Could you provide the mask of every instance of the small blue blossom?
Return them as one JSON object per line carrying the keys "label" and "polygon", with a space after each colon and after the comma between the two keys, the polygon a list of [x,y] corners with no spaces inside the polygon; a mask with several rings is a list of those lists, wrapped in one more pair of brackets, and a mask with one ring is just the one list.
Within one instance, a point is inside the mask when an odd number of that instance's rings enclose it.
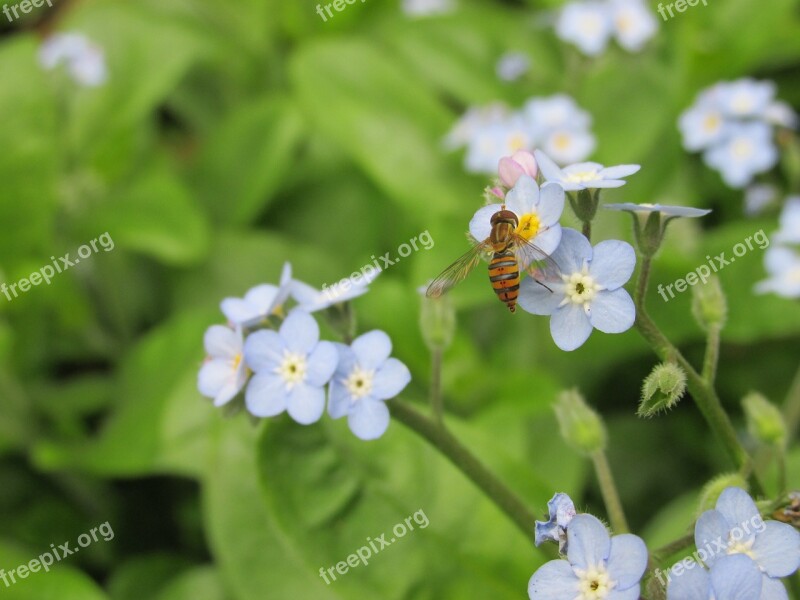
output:
{"label": "small blue blossom", "polygon": [[639,599],[640,581],[647,565],[648,553],[642,538],[631,534],[623,534],[610,537],[605,527],[595,516],[581,513],[573,518],[567,527],[567,560],[553,560],[543,565],[530,579],[528,589],[530,600],[633,600]]}
{"label": "small blue blossom", "polygon": [[254,374],[245,392],[246,408],[254,415],[260,417],[271,417],[286,411],[298,423],[306,425],[318,421],[324,412],[325,402],[325,386],[331,378],[337,366],[338,354],[333,343],[319,340],[319,328],[317,322],[306,312],[296,309],[290,313],[282,323],[278,332],[271,330],[259,330],[248,336],[244,348],[245,361]]}
{"label": "small blue blossom", "polygon": [[777,579],[790,576],[800,567],[800,534],[790,525],[776,521],[764,521],[751,497],[741,488],[728,487],[720,495],[714,509],[704,512],[699,518],[695,527],[695,542],[699,553],[704,549],[706,556],[702,559],[711,569],[723,556],[739,554],[745,555],[755,563],[763,575],[762,588],[762,598],[773,598],[763,594],[763,589],[773,589]]}
{"label": "small blue blossom", "polygon": [[445,14],[455,11],[456,6],[454,0],[403,0],[402,5],[403,12],[408,16],[413,17],[426,17]]}
{"label": "small blue blossom", "polygon": [[770,81],[757,81],[750,78],[744,78],[731,82],[722,82],[718,84],[718,103],[726,116],[737,118],[763,117],[775,96],[776,90],[775,84]]}
{"label": "small blue blossom", "polygon": [[515,113],[500,121],[479,129],[469,143],[465,161],[466,168],[469,172],[482,173],[495,173],[501,158],[508,156],[519,150],[531,149],[533,145],[533,138],[525,121],[520,115]]}
{"label": "small blue blossom", "polygon": [[397,396],[411,380],[411,375],[406,365],[397,359],[390,357],[392,346],[389,336],[384,331],[374,330],[358,337],[348,346],[341,344],[336,344],[339,354],[339,363],[330,385],[330,395],[328,409],[330,416],[335,419],[347,416],[350,429],[359,439],[368,440],[379,438],[388,428],[390,416],[385,401]]}
{"label": "small blue blossom", "polygon": [[567,527],[576,514],[574,503],[568,495],[564,493],[556,493],[548,503],[549,520],[547,522],[535,521],[535,545],[538,546],[547,541],[554,541],[559,543],[559,550],[562,554],[565,552],[567,544]]}
{"label": "small blue blossom", "polygon": [[613,23],[611,13],[603,2],[587,1],[571,2],[563,7],[556,23],[556,34],[562,40],[573,44],[579,48],[582,53],[591,56],[596,56],[604,51],[613,33]]}
{"label": "small blue blossom", "polygon": [[573,98],[564,94],[556,94],[551,96],[531,98],[526,103],[523,109],[524,115],[529,124],[532,133],[537,140],[542,140],[552,131],[570,127],[580,130],[588,129],[591,125],[591,116],[579,107]]}
{"label": "small blue blossom", "polygon": [[703,101],[680,114],[678,125],[682,135],[684,148],[693,152],[705,149],[716,144],[725,138],[728,131],[729,124],[725,119],[721,109],[717,104],[709,101]]}
{"label": "small blue blossom", "polygon": [[360,296],[368,292],[368,287],[377,277],[381,273],[380,269],[372,268],[357,280],[348,280],[345,285],[339,282],[329,286],[324,286],[323,290],[318,290],[303,282],[293,280],[291,286],[291,297],[298,302],[299,308],[310,313],[325,309],[331,306],[345,302]]}
{"label": "small blue blossom", "polygon": [[221,325],[213,325],[207,329],[204,335],[204,346],[208,357],[198,373],[198,389],[202,395],[214,399],[214,406],[221,406],[228,403],[239,393],[246,383],[248,374],[243,356],[243,336],[241,328],[232,329]]}
{"label": "small blue blossom", "polygon": [[225,298],[221,303],[220,307],[223,313],[231,323],[247,328],[259,323],[268,317],[279,312],[290,294],[292,285],[292,273],[291,266],[287,261],[283,268],[279,286],[268,284],[259,285],[250,289],[243,298]]}
{"label": "small blue blossom", "polygon": [[75,82],[86,87],[95,87],[104,83],[107,78],[106,64],[102,49],[94,44],[82,34],[74,33],[58,33],[50,36],[42,44],[39,50],[39,62],[46,70],[51,70],[64,63],[70,75]]}
{"label": "small blue blossom", "polygon": [[517,80],[530,70],[531,64],[530,58],[526,54],[519,52],[509,52],[500,57],[496,66],[496,74],[501,81],[512,82]]}
{"label": "small blue blossom", "polygon": [[566,351],[574,350],[586,342],[594,327],[605,333],[620,333],[630,328],[635,321],[635,308],[629,293],[621,287],[630,279],[635,266],[636,258],[634,249],[626,242],[611,240],[601,242],[593,248],[588,240],[580,232],[564,227],[560,244],[551,257],[560,268],[562,281],[546,281],[546,287],[530,276],[521,282],[518,304],[532,314],[551,315],[550,326],[551,334],[557,346]]}
{"label": "small blue blossom", "polygon": [[[667,600],[775,600],[786,598],[784,590],[782,595],[771,585],[765,591],[761,574],[756,564],[744,554],[722,556],[708,572],[696,562],[682,563],[685,569],[678,574],[670,575],[667,591]],[[781,589],[784,587],[778,582]],[[767,592],[771,589],[772,593]]]}
{"label": "small blue blossom", "polygon": [[779,157],[777,149],[772,139],[772,130],[769,125],[759,122],[749,122],[741,124],[730,124],[726,138],[720,144],[706,150],[703,157],[707,165],[719,171],[726,184],[734,188],[741,188],[747,185],[756,174],[770,170],[777,162]]}
{"label": "small blue blossom", "polygon": [[536,150],[534,154],[541,171],[547,181],[557,183],[566,191],[576,191],[586,189],[609,188],[615,188],[623,186],[627,182],[620,178],[634,174],[640,170],[640,165],[620,165],[612,167],[604,167],[600,164],[591,162],[580,163],[568,166],[561,169],[542,151]]}
{"label": "small blue blossom", "polygon": [[702,209],[690,207],[654,204],[617,203],[619,204],[607,204],[603,205],[605,209],[630,212],[633,213],[643,213],[660,212],[662,216],[669,217],[688,217],[693,218],[705,216],[711,212],[711,209]]}
{"label": "small blue blossom", "polygon": [[[535,252],[528,251],[525,247],[519,250],[518,257],[523,267],[527,267],[533,260],[539,260],[555,251],[561,239],[561,227],[559,221],[564,208],[565,196],[563,188],[555,183],[547,183],[540,189],[536,182],[529,175],[523,175],[518,178],[516,185],[507,193],[505,200],[506,209],[515,213],[519,221],[516,232],[540,250],[544,256],[534,256]],[[482,241],[488,238],[491,232],[491,216],[502,208],[500,204],[490,204],[479,209],[470,221],[469,232],[474,239]]]}
{"label": "small blue blossom", "polygon": [[795,244],[800,244],[800,196],[790,196],[786,200],[779,218],[779,230],[773,235],[773,239],[776,243]]}
{"label": "small blue blossom", "polygon": [[615,36],[620,46],[631,52],[639,52],[650,39],[654,36],[658,29],[658,23],[653,13],[643,0],[611,0],[610,4]]}
{"label": "small blue blossom", "polygon": [[800,254],[790,247],[774,246],[766,250],[764,260],[765,267],[769,277],[756,283],[755,290],[759,294],[773,293],[782,297],[791,299],[800,297]]}

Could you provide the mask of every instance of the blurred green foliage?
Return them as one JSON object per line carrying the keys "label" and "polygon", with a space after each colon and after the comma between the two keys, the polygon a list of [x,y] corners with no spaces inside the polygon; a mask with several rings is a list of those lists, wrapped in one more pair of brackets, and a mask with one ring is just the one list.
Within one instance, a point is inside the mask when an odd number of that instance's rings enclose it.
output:
{"label": "blurred green foliage", "polygon": [[[418,288],[465,249],[464,232],[487,181],[464,173],[459,155],[444,153],[440,140],[466,107],[501,99],[517,107],[529,96],[568,92],[593,115],[600,163],[642,163],[643,170],[606,200],[710,206],[715,213],[703,222],[674,222],[655,264],[653,283],[669,283],[758,230],[775,230],[775,214],[744,220],[741,196],[681,148],[675,120],[703,86],[744,75],[776,80],[781,98],[800,106],[800,14],[795,0],[731,0],[692,11],[665,23],[647,51],[634,56],[613,48],[595,61],[581,57],[541,24],[545,9],[557,3],[466,1],[450,16],[411,21],[390,1],[357,3],[324,24],[310,0],[187,0],[65,1],[6,26],[0,37],[0,281],[13,282],[107,231],[116,245],[10,302],[0,299],[0,567],[8,570],[103,522],[110,521],[117,537],[0,592],[22,600],[341,598],[522,598],[529,575],[545,560],[458,471],[396,422],[379,442],[360,443],[340,420],[303,428],[282,417],[255,427],[241,415],[227,420],[195,391],[204,328],[222,320],[217,303],[258,283],[276,281],[283,261],[291,261],[297,278],[315,285],[330,284],[427,229],[437,244],[390,267],[355,304],[361,329],[384,328],[415,377],[404,397],[424,402],[429,357],[418,327]],[[585,508],[602,515],[600,495],[586,464],[561,441],[551,406],[560,390],[576,385],[609,422],[609,454],[633,528],[657,545],[687,531],[704,481],[728,466],[690,401],[658,420],[635,419],[640,383],[657,361],[634,331],[616,336],[593,335],[585,346],[568,355],[554,348],[545,319],[506,312],[477,274],[452,294],[460,315],[455,342],[445,355],[444,390],[453,430],[539,513],[554,491],[567,491]],[[719,274],[730,305],[719,374],[720,394],[744,436],[739,399],[752,388],[780,404],[797,366],[800,304],[752,294],[753,284],[764,276],[761,251],[753,251]],[[105,86],[84,90],[38,65],[36,54],[43,33],[52,29],[80,31],[104,49],[110,75]],[[432,523],[327,587],[318,574],[420,508]],[[655,320],[695,360],[702,356],[702,332],[690,318],[690,293],[665,304],[653,289],[649,300]],[[494,63],[508,49],[527,53],[533,69],[519,84],[500,83]],[[601,211],[594,236],[630,239],[628,216]],[[800,483],[800,452],[790,454],[790,483]]]}

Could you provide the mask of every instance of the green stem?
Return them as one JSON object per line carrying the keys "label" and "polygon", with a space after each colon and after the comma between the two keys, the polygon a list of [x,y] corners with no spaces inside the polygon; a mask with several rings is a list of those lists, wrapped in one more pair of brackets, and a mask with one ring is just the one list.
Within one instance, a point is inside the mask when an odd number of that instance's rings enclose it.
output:
{"label": "green stem", "polygon": [[800,367],[797,372],[792,383],[789,391],[784,402],[784,415],[786,424],[789,443],[795,437],[800,421]]}
{"label": "green stem", "polygon": [[592,228],[591,225],[591,221],[590,221],[583,222],[582,232],[583,234],[587,239],[587,240],[591,241],[591,232]]}
{"label": "green stem", "polygon": [[660,562],[693,545],[695,541],[694,533],[690,533],[653,551],[652,554],[656,562]]}
{"label": "green stem", "polygon": [[721,327],[716,324],[711,324],[708,331],[704,361],[702,373],[702,377],[709,386],[713,386],[715,381],[719,357],[720,339]]}
{"label": "green stem", "polygon": [[601,492],[611,524],[614,534],[627,533],[629,530],[627,522],[610,466],[608,462],[606,454],[603,450],[599,450],[591,454],[591,457],[597,478],[600,486]]}
{"label": "green stem", "polygon": [[431,371],[430,400],[431,406],[434,417],[439,426],[444,426],[444,410],[441,386],[441,381],[442,359],[443,351],[439,346],[433,348],[431,356]]}
{"label": "green stem", "polygon": [[642,256],[639,276],[635,293],[636,317],[635,324],[640,333],[651,346],[655,353],[664,361],[673,360],[686,372],[688,388],[697,406],[736,467],[751,473],[751,481],[754,491],[761,493],[763,489],[751,468],[751,459],[737,438],[736,432],[713,386],[700,375],[681,353],[665,336],[649,316],[645,308],[645,300],[651,266],[652,256]]}
{"label": "green stem", "polygon": [[391,409],[392,416],[412,430],[438,450],[445,456],[480,489],[490,499],[502,510],[529,540],[534,541],[536,517],[525,505],[519,497],[502,482],[465,446],[447,430],[441,427],[433,420],[419,411],[408,403],[395,399],[388,403]]}

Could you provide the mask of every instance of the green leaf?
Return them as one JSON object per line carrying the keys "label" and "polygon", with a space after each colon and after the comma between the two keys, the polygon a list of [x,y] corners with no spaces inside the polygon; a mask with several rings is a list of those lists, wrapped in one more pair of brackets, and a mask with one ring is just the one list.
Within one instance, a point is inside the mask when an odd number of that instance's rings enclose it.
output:
{"label": "green leaf", "polygon": [[153,554],[131,559],[119,566],[113,573],[107,585],[108,593],[111,600],[139,600],[143,598],[155,598],[158,592],[166,587],[169,582],[178,580],[184,572],[187,572],[191,564],[187,558],[166,554]]}
{"label": "green leaf", "polygon": [[211,567],[198,567],[180,575],[168,584],[159,594],[155,596],[155,600],[227,600],[229,597],[221,579],[215,568]]}

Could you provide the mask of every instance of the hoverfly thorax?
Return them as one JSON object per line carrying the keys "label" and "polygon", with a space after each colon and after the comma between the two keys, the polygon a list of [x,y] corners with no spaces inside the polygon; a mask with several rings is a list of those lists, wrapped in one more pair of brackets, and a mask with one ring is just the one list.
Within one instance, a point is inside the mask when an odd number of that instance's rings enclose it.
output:
{"label": "hoverfly thorax", "polygon": [[515,213],[509,210],[501,209],[492,215],[490,222],[492,227],[490,237],[491,243],[495,251],[500,251],[506,249],[510,243],[512,236],[518,225],[518,219]]}

